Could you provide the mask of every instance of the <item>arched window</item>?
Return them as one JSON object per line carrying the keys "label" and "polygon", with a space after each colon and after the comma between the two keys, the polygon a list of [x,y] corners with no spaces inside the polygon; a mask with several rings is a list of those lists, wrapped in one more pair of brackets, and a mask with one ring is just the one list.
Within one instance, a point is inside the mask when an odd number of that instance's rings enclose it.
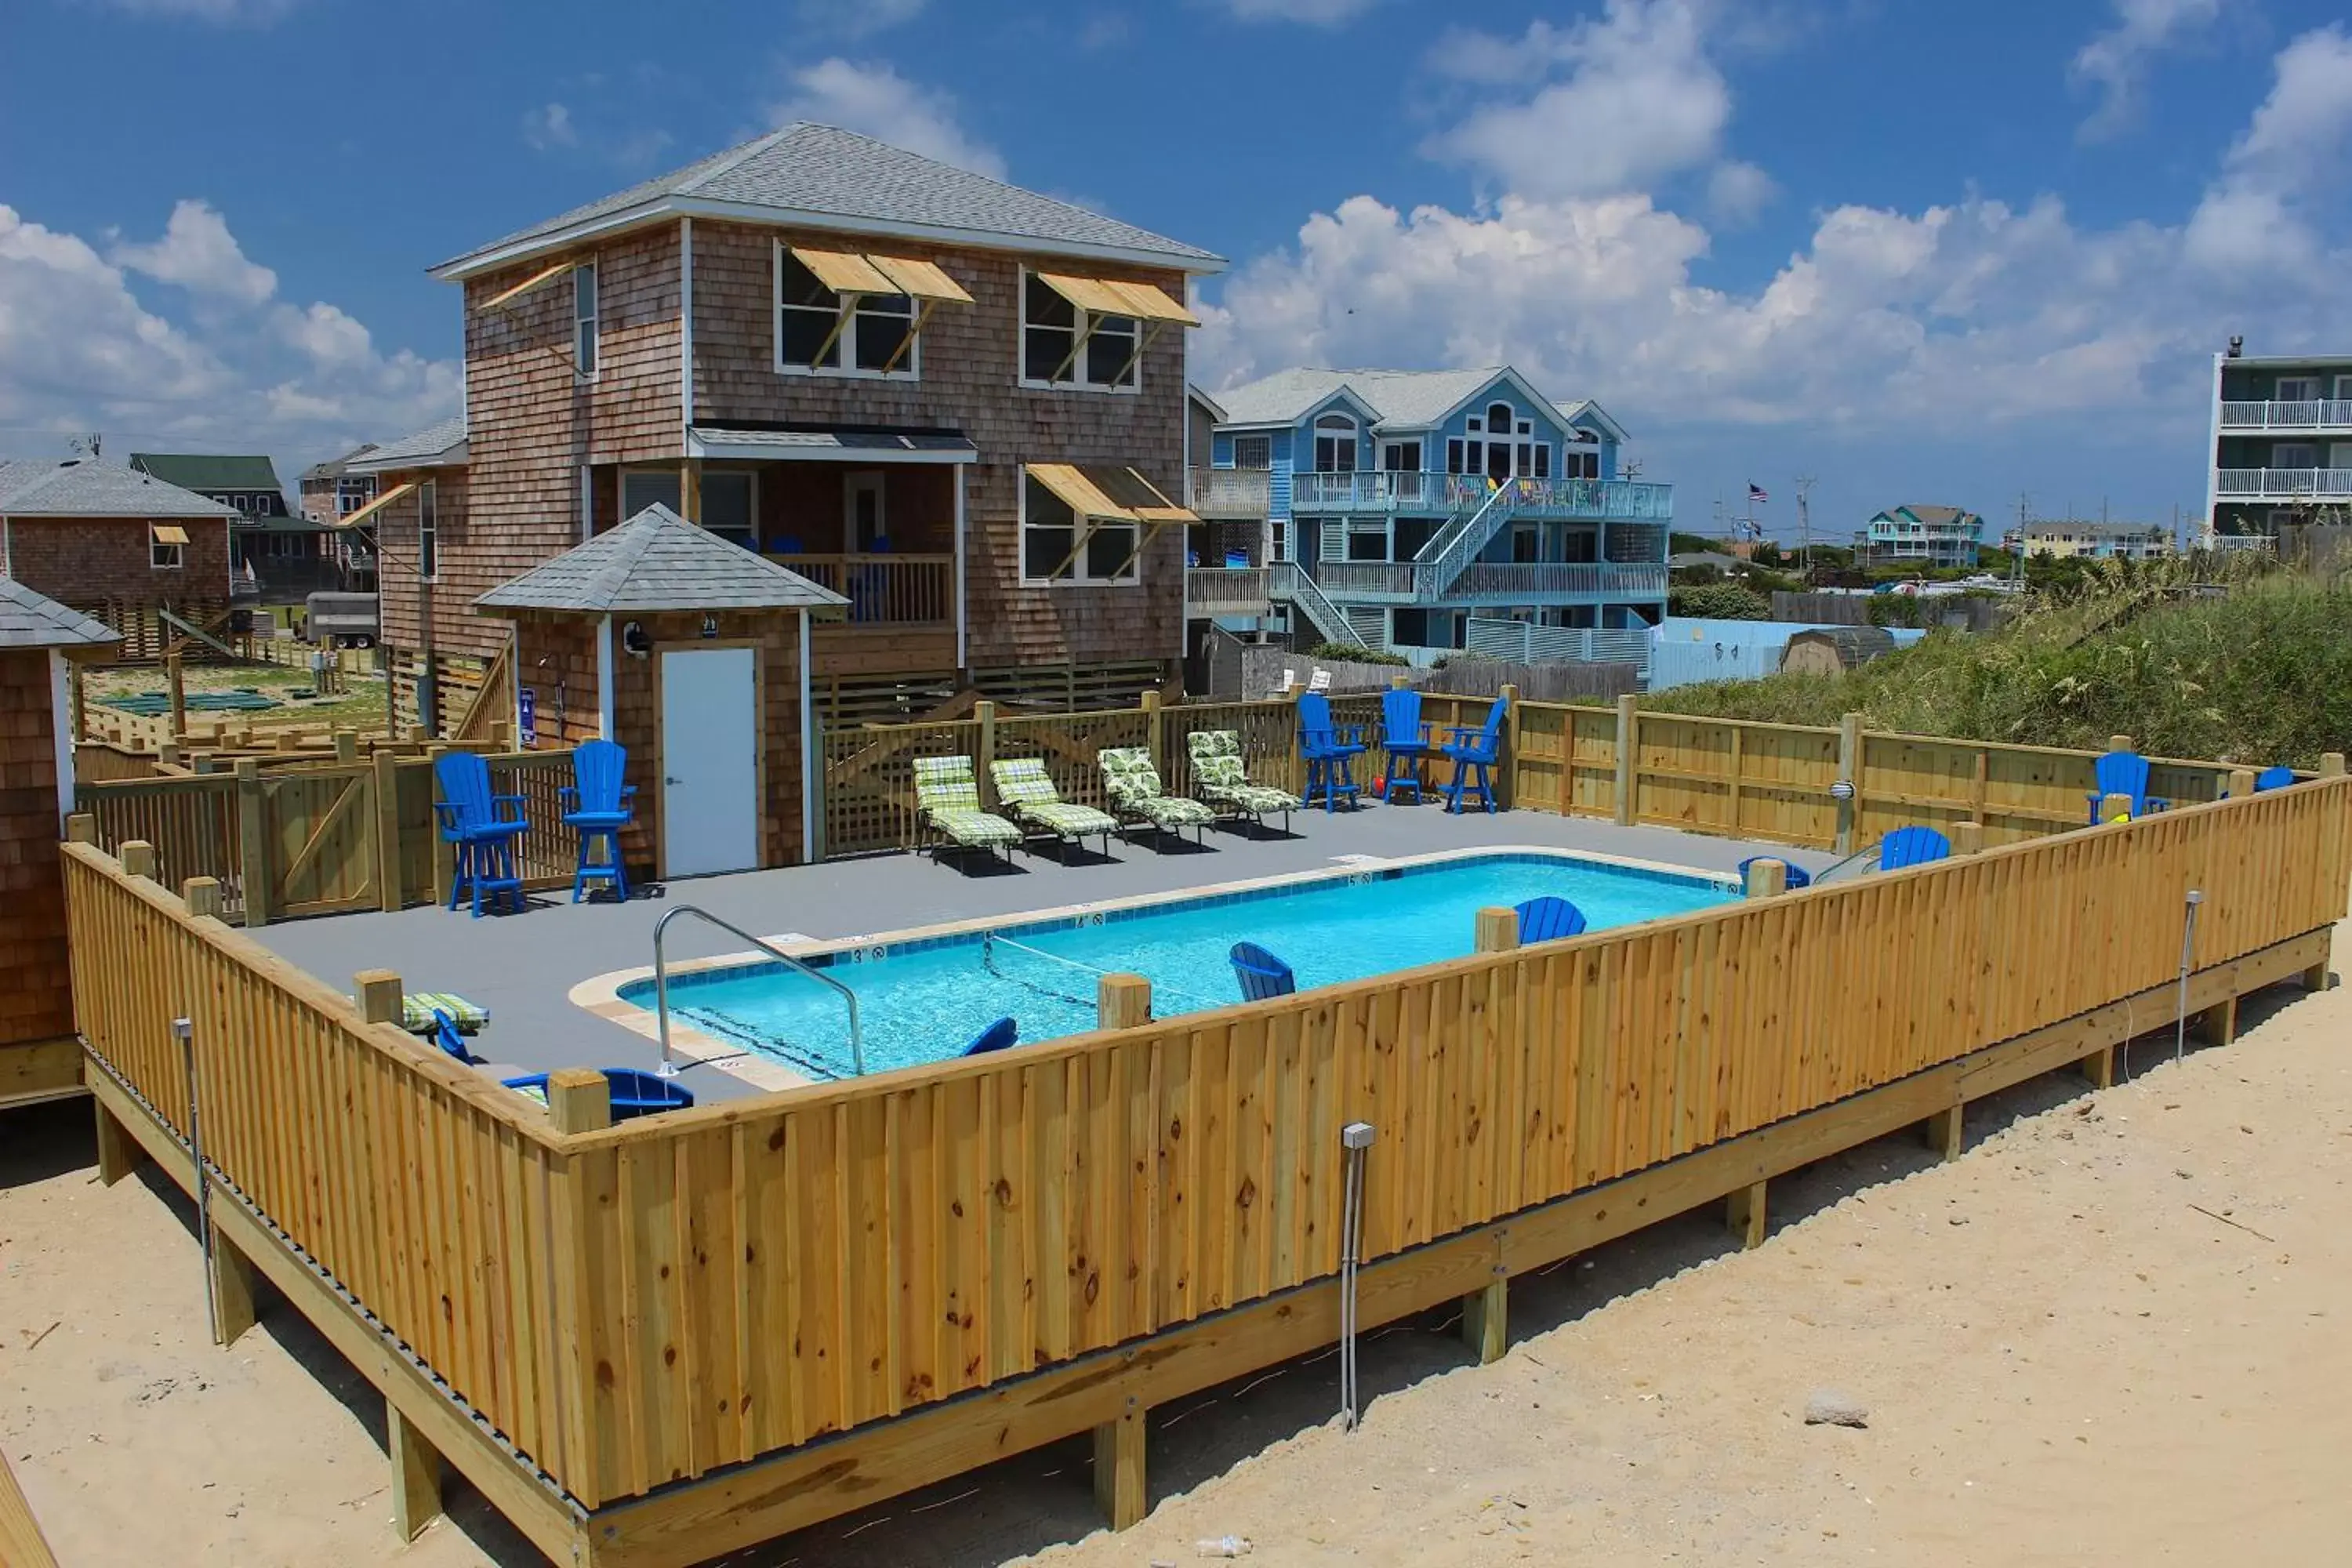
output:
{"label": "arched window", "polygon": [[1358,464],[1358,425],[1354,417],[1346,414],[1329,413],[1318,417],[1314,426],[1313,468],[1316,472],[1344,472],[1356,470]]}

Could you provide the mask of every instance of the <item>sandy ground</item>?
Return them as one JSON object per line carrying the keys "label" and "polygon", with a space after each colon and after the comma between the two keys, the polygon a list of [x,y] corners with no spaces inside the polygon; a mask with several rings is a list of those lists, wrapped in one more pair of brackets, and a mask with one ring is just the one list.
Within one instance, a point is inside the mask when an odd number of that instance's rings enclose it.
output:
{"label": "sandy ground", "polygon": [[[1512,1287],[1512,1348],[1499,1365],[1475,1369],[1442,1315],[1390,1329],[1365,1345],[1366,1423],[1352,1436],[1336,1429],[1333,1363],[1310,1361],[1154,1413],[1151,1516],[1124,1537],[1095,1530],[1083,1443],[1064,1444],[730,1560],[736,1568],[1034,1561],[1066,1568],[1192,1563],[1202,1537],[1247,1536],[1253,1562],[1275,1565],[1561,1563],[2313,1563],[2352,1561],[2352,1227],[2342,1223],[2352,1159],[2352,990],[2305,999],[2290,987],[2249,1001],[2239,1044],[2172,1063],[2168,1038],[2136,1049],[2131,1083],[2093,1098],[2074,1078],[2042,1079],[1972,1109],[1967,1155],[1937,1167],[1916,1139],[1887,1139],[1773,1185],[1773,1236],[1758,1253],[1734,1254],[1715,1215],[1691,1215]],[[469,1495],[412,1547],[392,1541],[376,1397],[282,1307],[230,1352],[207,1344],[188,1205],[150,1178],[98,1188],[83,1107],[0,1116],[0,1440],[68,1568],[112,1563],[530,1565],[539,1560]],[[1869,1407],[1866,1430],[1803,1425],[1807,1395],[1826,1386]]]}

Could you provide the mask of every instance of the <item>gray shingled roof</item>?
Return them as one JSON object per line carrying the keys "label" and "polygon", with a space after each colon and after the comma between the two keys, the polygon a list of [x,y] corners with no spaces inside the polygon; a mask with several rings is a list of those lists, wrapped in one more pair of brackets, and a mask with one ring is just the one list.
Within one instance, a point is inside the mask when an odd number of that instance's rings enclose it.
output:
{"label": "gray shingled roof", "polygon": [[0,578],[0,648],[38,648],[101,646],[120,641],[119,633],[10,579]]}
{"label": "gray shingled roof", "polygon": [[667,507],[655,504],[624,523],[476,599],[477,608],[604,613],[845,607],[848,600],[679,517]]}
{"label": "gray shingled roof", "polygon": [[33,460],[0,463],[0,514],[21,517],[74,517],[164,519],[234,519],[240,515],[234,508],[121,465],[89,460],[58,463]]}
{"label": "gray shingled roof", "polygon": [[798,217],[833,226],[875,226],[878,230],[950,231],[1086,252],[1142,253],[1195,271],[1221,268],[1222,257],[1114,219],[838,128],[800,122],[517,232],[434,268],[436,274],[461,276],[484,258],[517,259],[541,242],[553,243],[578,226],[658,214],[676,202],[709,202],[766,209],[780,222]]}
{"label": "gray shingled roof", "polygon": [[1381,424],[1412,429],[1433,425],[1502,372],[1502,366],[1441,371],[1290,369],[1215,395],[1225,408],[1227,425],[1289,424],[1343,386],[1373,409]]}
{"label": "gray shingled roof", "polygon": [[467,454],[462,449],[467,439],[467,416],[461,412],[410,435],[353,455],[343,460],[345,471],[354,474],[369,474],[406,468],[440,466],[465,462]]}

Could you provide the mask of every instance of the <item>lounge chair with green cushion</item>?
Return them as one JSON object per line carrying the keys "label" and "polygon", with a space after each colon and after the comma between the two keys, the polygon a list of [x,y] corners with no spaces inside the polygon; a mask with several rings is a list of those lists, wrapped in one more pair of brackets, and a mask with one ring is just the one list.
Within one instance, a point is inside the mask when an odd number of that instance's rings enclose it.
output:
{"label": "lounge chair with green cushion", "polygon": [[1103,852],[1108,858],[1109,836],[1118,827],[1116,818],[1094,807],[1064,802],[1040,758],[994,760],[990,765],[999,801],[1024,826],[1037,829],[1073,844],[1081,844],[1085,837],[1099,835],[1103,842]]}
{"label": "lounge chair with green cushion", "polygon": [[1194,793],[1213,808],[1259,821],[1277,812],[1285,816],[1285,832],[1289,830],[1289,815],[1302,805],[1298,797],[1286,791],[1253,783],[1247,777],[1237,732],[1227,731],[1200,731],[1188,735],[1188,748],[1193,763]]}
{"label": "lounge chair with green cushion", "polygon": [[1128,823],[1148,825],[1157,831],[1180,836],[1186,827],[1192,828],[1198,842],[1205,826],[1215,820],[1216,812],[1200,801],[1166,795],[1149,751],[1141,748],[1108,748],[1098,754],[1108,798],[1116,816]]}
{"label": "lounge chair with green cushion", "polygon": [[[985,850],[1003,849],[1009,862],[1011,847],[1022,841],[1022,830],[1003,817],[981,810],[972,760],[965,755],[915,758],[913,771],[918,805],[923,822],[957,847]],[[936,862],[943,844],[936,842],[930,847]]]}
{"label": "lounge chair with green cushion", "polygon": [[450,993],[408,993],[402,998],[402,1025],[407,1032],[430,1037],[437,1034],[439,1026],[436,1014],[446,1014],[459,1034],[474,1035],[489,1022],[489,1010]]}

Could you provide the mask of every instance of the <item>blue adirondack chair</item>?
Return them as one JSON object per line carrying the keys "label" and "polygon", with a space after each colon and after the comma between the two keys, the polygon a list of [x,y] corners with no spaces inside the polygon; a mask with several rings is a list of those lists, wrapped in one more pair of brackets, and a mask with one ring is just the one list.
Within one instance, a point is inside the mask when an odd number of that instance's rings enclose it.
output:
{"label": "blue adirondack chair", "polygon": [[1250,562],[1246,550],[1230,549],[1224,552],[1223,561],[1224,568],[1228,570],[1241,570],[1249,568]]}
{"label": "blue adirondack chair", "polygon": [[[634,1068],[612,1068],[601,1069],[607,1079],[612,1120],[614,1123],[660,1112],[692,1108],[696,1101],[692,1091],[674,1079]],[[532,1093],[544,1101],[547,1091],[549,1074],[534,1073],[501,1079],[503,1087]]]}
{"label": "blue adirondack chair", "polygon": [[[460,898],[470,892],[473,917],[481,917],[485,895],[507,894],[519,910],[521,904],[520,879],[515,868],[514,843],[527,829],[521,795],[493,794],[487,763],[473,752],[451,752],[434,764],[441,799],[434,804],[442,838],[452,846],[457,866],[449,908],[454,910]],[[501,807],[512,807],[513,816],[503,815]]]}
{"label": "blue adirondack chair", "polygon": [[471,1065],[473,1058],[464,1041],[455,1018],[450,1013],[436,1007],[433,1012],[435,1023],[434,1041],[443,1052],[461,1063]]}
{"label": "blue adirondack chair", "polygon": [[966,1057],[974,1057],[1009,1048],[1018,1043],[1017,1021],[1010,1016],[996,1020],[973,1039],[961,1054]]}
{"label": "blue adirondack chair", "polygon": [[1301,752],[1307,767],[1307,786],[1304,804],[1312,807],[1319,789],[1328,814],[1335,811],[1337,799],[1343,795],[1353,804],[1360,791],[1352,776],[1353,759],[1369,750],[1358,729],[1342,729],[1335,723],[1328,700],[1318,692],[1308,692],[1298,699]]}
{"label": "blue adirondack chair", "polygon": [[[1785,870],[1784,889],[1792,890],[1811,886],[1812,879],[1811,873],[1792,863],[1782,860]],[[1738,864],[1737,870],[1743,888],[1746,884],[1750,868],[1758,860],[1769,858],[1779,860],[1779,856],[1760,856],[1748,858]]]}
{"label": "blue adirondack chair", "polygon": [[1411,787],[1418,803],[1423,795],[1422,768],[1437,749],[1421,715],[1422,694],[1415,689],[1391,689],[1383,695],[1381,748],[1386,757],[1381,800],[1391,802],[1400,787]]}
{"label": "blue adirondack chair", "polygon": [[1888,870],[1926,864],[1948,858],[1952,851],[1949,840],[1939,831],[1922,826],[1911,826],[1896,829],[1881,842],[1879,869]]}
{"label": "blue adirondack chair", "polygon": [[1569,900],[1552,896],[1543,896],[1518,904],[1516,908],[1519,941],[1523,944],[1560,940],[1582,934],[1587,929],[1586,915]]}
{"label": "blue adirondack chair", "polygon": [[1295,973],[1287,963],[1255,943],[1245,942],[1234,944],[1229,956],[1244,1001],[1263,1000],[1293,994],[1297,989]]}
{"label": "blue adirondack chair", "polygon": [[2296,781],[2294,770],[2290,767],[2282,765],[2266,768],[2257,774],[2254,783],[2254,793],[2261,793],[2291,785]]}
{"label": "blue adirondack chair", "polygon": [[2127,796],[2130,801],[2130,815],[2136,819],[2154,811],[2168,810],[2171,801],[2148,795],[2150,763],[2137,752],[2119,751],[2101,755],[2094,765],[2097,788],[2088,795],[2090,821],[2097,825],[2103,798],[2111,795]]}
{"label": "blue adirondack chair", "polygon": [[[612,742],[600,739],[582,742],[573,752],[575,784],[562,787],[562,823],[578,834],[578,858],[572,901],[582,902],[593,881],[606,881],[623,903],[630,895],[617,836],[632,821],[635,787],[625,784],[626,749]],[[604,858],[594,858],[593,851],[602,847]]]}
{"label": "blue adirondack chair", "polygon": [[1454,762],[1454,773],[1446,788],[1449,813],[1459,814],[1465,784],[1489,814],[1496,809],[1491,785],[1490,768],[1498,761],[1502,724],[1507,710],[1507,699],[1496,699],[1481,729],[1456,728],[1439,749],[1442,755]]}

